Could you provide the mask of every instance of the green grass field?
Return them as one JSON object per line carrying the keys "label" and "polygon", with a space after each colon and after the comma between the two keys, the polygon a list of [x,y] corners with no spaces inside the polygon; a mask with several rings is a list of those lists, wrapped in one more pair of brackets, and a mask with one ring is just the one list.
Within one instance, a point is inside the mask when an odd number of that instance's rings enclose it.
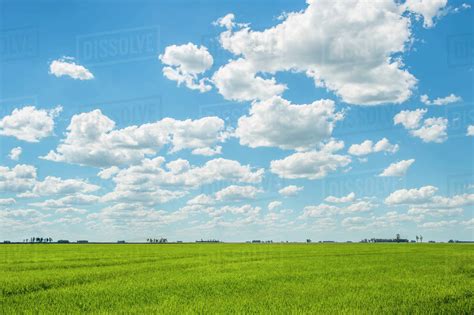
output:
{"label": "green grass field", "polygon": [[474,314],[474,246],[465,244],[234,244],[100,245],[32,245],[0,245],[0,311],[5,314],[28,313],[150,313],[319,313],[325,314],[346,313],[429,313]]}

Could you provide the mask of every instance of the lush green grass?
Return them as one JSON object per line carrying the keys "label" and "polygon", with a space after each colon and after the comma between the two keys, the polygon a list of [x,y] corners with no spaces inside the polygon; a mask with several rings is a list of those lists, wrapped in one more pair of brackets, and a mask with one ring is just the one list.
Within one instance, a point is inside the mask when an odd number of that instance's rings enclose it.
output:
{"label": "lush green grass", "polygon": [[463,244],[277,244],[270,245],[234,244],[125,245],[53,245],[0,245],[0,313],[77,313],[81,312],[108,313],[317,313],[331,314],[340,313],[431,313],[474,314],[474,246]]}

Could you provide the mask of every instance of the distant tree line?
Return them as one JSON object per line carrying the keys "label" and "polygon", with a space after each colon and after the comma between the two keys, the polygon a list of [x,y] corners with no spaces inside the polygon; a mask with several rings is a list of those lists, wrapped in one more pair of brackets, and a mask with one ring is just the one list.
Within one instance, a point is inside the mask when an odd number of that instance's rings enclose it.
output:
{"label": "distant tree line", "polygon": [[31,237],[31,238],[23,240],[24,243],[52,243],[53,239],[50,237]]}
{"label": "distant tree line", "polygon": [[166,243],[169,241],[165,238],[148,238],[147,241],[149,243],[156,243],[161,244]]}

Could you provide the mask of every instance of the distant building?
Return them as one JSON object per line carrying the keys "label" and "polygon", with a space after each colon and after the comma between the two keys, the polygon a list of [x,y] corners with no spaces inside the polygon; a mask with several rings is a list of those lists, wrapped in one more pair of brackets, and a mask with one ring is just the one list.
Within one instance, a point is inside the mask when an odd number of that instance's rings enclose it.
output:
{"label": "distant building", "polygon": [[69,242],[69,240],[58,240],[57,243],[62,244],[70,243]]}
{"label": "distant building", "polygon": [[88,240],[78,240],[77,243],[80,244],[84,244],[88,243]]}
{"label": "distant building", "polygon": [[307,243],[311,243],[311,239],[307,239],[306,242]]}
{"label": "distant building", "polygon": [[117,243],[120,244],[125,244],[126,243],[125,240],[118,240]]}
{"label": "distant building", "polygon": [[3,243],[5,244],[9,244],[12,242],[8,240],[4,240]]}
{"label": "distant building", "polygon": [[252,243],[261,243],[261,241],[259,240],[252,240]]}

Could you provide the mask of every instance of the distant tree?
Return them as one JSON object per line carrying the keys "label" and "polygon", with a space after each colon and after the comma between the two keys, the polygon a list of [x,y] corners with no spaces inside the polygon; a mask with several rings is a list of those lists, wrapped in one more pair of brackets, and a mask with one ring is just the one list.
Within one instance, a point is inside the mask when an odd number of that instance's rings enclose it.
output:
{"label": "distant tree", "polygon": [[423,236],[421,235],[419,237],[421,243],[423,240]]}
{"label": "distant tree", "polygon": [[396,241],[399,242],[400,242],[400,237],[401,239],[400,234],[397,233],[396,236]]}
{"label": "distant tree", "polygon": [[420,241],[419,240],[419,236],[417,234],[416,236],[416,242]]}

